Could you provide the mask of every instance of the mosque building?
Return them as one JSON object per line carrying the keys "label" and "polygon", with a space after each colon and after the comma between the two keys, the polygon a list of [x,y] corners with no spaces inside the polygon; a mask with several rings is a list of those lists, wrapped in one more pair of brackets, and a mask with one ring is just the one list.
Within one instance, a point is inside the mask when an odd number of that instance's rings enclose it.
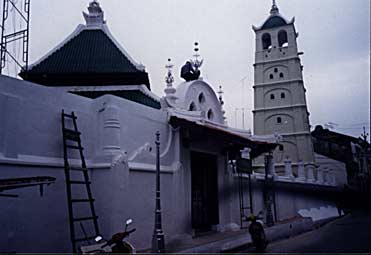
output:
{"label": "mosque building", "polygon": [[[211,85],[202,79],[202,60],[198,54],[183,66],[181,76],[186,80],[175,86],[171,60],[167,65],[163,96],[154,95],[145,67],[134,60],[109,31],[100,3],[93,0],[84,16],[86,23],[78,25],[74,32],[39,60],[20,73],[22,80],[0,75],[0,164],[1,178],[32,177],[44,177],[39,187],[45,187],[40,198],[31,186],[15,190],[19,198],[4,200],[0,203],[1,224],[4,235],[0,240],[0,252],[75,252],[88,232],[108,236],[121,230],[125,219],[132,218],[137,231],[129,239],[139,251],[147,251],[151,246],[154,227],[156,187],[156,176],[160,177],[162,224],[166,246],[212,232],[232,232],[240,229],[249,213],[263,211],[266,219],[277,221],[296,216],[300,211],[332,205],[331,195],[337,190],[335,176],[317,169],[311,140],[301,65],[296,42],[297,35],[293,20],[289,21],[282,17],[275,2],[270,15],[261,27],[254,27],[256,39],[254,98],[254,136],[245,130],[230,128],[225,121],[221,92],[218,98]],[[275,182],[275,190],[270,192],[267,201],[266,177]],[[77,179],[79,173],[71,170],[83,170],[85,182]],[[241,193],[251,198],[248,202],[241,200]],[[76,141],[78,145],[65,144],[68,139]],[[0,185],[0,195],[9,192]],[[252,182],[252,190],[245,189],[248,182]],[[273,154],[273,160],[263,161]]]}

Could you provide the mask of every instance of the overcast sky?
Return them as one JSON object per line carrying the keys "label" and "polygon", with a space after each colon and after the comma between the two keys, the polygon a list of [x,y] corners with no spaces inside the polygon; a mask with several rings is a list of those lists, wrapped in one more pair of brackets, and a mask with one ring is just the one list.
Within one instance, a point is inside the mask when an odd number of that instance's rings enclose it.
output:
{"label": "overcast sky", "polygon": [[[133,58],[144,65],[150,76],[152,91],[162,96],[165,85],[164,78],[166,71],[164,67],[169,57],[173,59],[175,84],[180,83],[179,71],[184,62],[192,56],[194,41],[200,42],[200,53],[205,62],[202,68],[202,77],[217,91],[219,85],[223,85],[225,106],[229,125],[242,127],[242,111],[235,108],[245,108],[245,128],[252,128],[253,87],[253,69],[255,45],[255,35],[251,27],[261,25],[269,14],[272,0],[99,0],[105,12],[105,18],[112,33]],[[356,136],[362,132],[362,125],[370,131],[370,0],[277,0],[280,13],[289,20],[294,16],[296,29],[299,33],[298,42],[299,50],[305,52],[301,59],[304,66],[304,84],[307,90],[306,97],[310,114],[310,122],[312,126],[329,122],[337,123],[334,130]],[[31,25],[30,62],[34,62],[70,34],[79,23],[84,23],[81,12],[86,10],[88,0],[32,0]]]}

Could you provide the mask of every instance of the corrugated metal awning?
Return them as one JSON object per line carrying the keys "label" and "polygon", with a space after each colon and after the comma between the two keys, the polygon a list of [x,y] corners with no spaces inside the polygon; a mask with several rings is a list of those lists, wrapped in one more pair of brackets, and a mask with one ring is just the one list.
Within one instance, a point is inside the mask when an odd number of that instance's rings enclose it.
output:
{"label": "corrugated metal awning", "polygon": [[173,127],[179,127],[188,128],[192,132],[197,132],[202,133],[207,137],[211,136],[215,139],[219,140],[224,144],[226,148],[230,148],[231,150],[238,151],[243,148],[248,147],[252,150],[250,153],[251,158],[255,158],[261,154],[272,150],[278,145],[275,143],[260,141],[256,141],[227,129],[207,122],[203,122],[190,120],[186,118],[182,118],[178,116],[171,116],[169,122]]}

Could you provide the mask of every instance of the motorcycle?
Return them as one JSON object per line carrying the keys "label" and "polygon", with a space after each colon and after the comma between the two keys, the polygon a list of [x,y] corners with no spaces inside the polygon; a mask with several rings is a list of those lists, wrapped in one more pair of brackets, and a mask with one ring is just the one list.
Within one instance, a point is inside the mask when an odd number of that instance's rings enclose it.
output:
{"label": "motorcycle", "polygon": [[250,225],[249,226],[249,232],[251,236],[253,244],[255,247],[257,252],[264,252],[268,244],[264,230],[262,221],[260,220],[263,218],[253,215],[253,214],[249,216],[249,221],[251,221]]}
{"label": "motorcycle", "polygon": [[128,237],[132,233],[137,230],[135,228],[131,230],[127,230],[128,226],[132,223],[132,219],[127,219],[124,232],[120,232],[113,235],[109,241],[105,240],[100,236],[95,237],[96,244],[81,246],[80,250],[82,254],[87,254],[110,253],[120,253],[135,254],[136,252],[135,248],[127,241],[124,241],[124,238]]}

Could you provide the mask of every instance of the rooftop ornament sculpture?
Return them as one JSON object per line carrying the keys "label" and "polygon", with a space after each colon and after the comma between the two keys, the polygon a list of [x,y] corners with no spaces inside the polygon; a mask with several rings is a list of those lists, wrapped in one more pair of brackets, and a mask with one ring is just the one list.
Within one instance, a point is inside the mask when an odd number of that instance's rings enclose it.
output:
{"label": "rooftop ornament sculpture", "polygon": [[165,77],[166,87],[164,91],[165,91],[166,96],[171,95],[169,94],[174,94],[176,90],[173,86],[174,78],[172,74],[172,69],[174,65],[171,63],[171,59],[169,58],[168,60],[168,64],[166,65],[165,66],[168,71],[167,70],[167,75]]}
{"label": "rooftop ornament sculpture", "polygon": [[226,123],[226,118],[225,113],[226,113],[224,109],[223,108],[224,103],[223,96],[224,93],[222,89],[222,88],[221,84],[219,87],[219,91],[217,92],[219,95],[219,100],[221,107],[223,118],[225,125]]}
{"label": "rooftop ornament sculpture", "polygon": [[203,63],[203,59],[199,59],[200,56],[198,52],[199,50],[198,46],[198,42],[196,42],[194,43],[195,47],[194,50],[195,54],[193,55],[195,59],[191,59],[185,63],[185,64],[181,69],[181,77],[187,81],[187,82],[190,81],[199,79],[200,75],[200,70],[199,70]]}
{"label": "rooftop ornament sculpture", "polygon": [[164,89],[166,101],[167,101],[168,105],[172,106],[173,105],[174,105],[177,98],[175,95],[176,91],[176,90],[173,86],[174,78],[172,73],[172,69],[174,65],[171,63],[171,59],[169,57],[168,62],[168,64],[164,66],[168,69],[166,77],[165,75],[166,88]]}
{"label": "rooftop ornament sculpture", "polygon": [[275,0],[272,0],[272,7],[270,11],[271,16],[272,15],[276,15],[275,14],[279,13],[279,10]]}
{"label": "rooftop ornament sculpture", "polygon": [[223,97],[222,97],[224,93],[222,89],[222,88],[221,84],[219,87],[219,91],[217,92],[219,95],[219,100],[222,107],[224,104]]}
{"label": "rooftop ornament sculpture", "polygon": [[104,18],[104,13],[98,2],[95,0],[94,0],[89,4],[88,9],[88,13],[83,12],[83,15],[86,21],[86,24],[89,26],[97,26],[101,25],[105,23]]}

